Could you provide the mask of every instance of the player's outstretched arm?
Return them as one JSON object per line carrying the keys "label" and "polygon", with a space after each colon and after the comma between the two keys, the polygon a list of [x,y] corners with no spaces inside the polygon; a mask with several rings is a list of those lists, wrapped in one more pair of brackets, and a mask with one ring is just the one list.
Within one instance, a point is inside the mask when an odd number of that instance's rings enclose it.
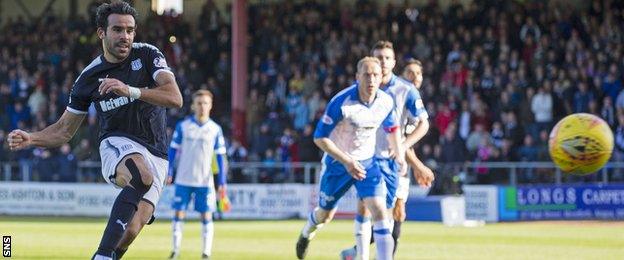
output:
{"label": "player's outstretched arm", "polygon": [[42,130],[37,132],[29,133],[25,131],[17,129],[8,134],[8,143],[11,150],[20,150],[31,146],[46,147],[58,147],[70,140],[80,126],[85,116],[82,114],[75,114],[66,110],[58,121]]}
{"label": "player's outstretched arm", "polygon": [[322,150],[327,153],[333,158],[337,160],[343,164],[352,177],[358,180],[361,180],[365,178],[365,170],[363,166],[356,160],[355,160],[345,153],[339,149],[333,141],[326,137],[321,138],[315,138],[314,143]]}
{"label": "player's outstretched arm", "polygon": [[102,79],[99,89],[100,94],[106,94],[112,92],[120,96],[124,96],[139,99],[152,104],[172,108],[180,108],[183,104],[183,100],[174,76],[172,73],[166,72],[158,73],[155,80],[157,86],[155,88],[149,89],[144,88],[140,89],[130,86],[114,78],[108,78]]}
{"label": "player's outstretched arm", "polygon": [[407,162],[412,168],[412,172],[414,177],[419,185],[423,187],[431,187],[432,183],[435,179],[434,174],[431,169],[426,166],[416,155],[413,149],[410,148],[406,150],[406,158]]}
{"label": "player's outstretched arm", "polygon": [[404,149],[408,149],[414,145],[424,137],[428,131],[430,126],[429,121],[425,118],[421,118],[417,123],[415,128],[414,131],[407,135],[405,139],[402,144],[404,148]]}

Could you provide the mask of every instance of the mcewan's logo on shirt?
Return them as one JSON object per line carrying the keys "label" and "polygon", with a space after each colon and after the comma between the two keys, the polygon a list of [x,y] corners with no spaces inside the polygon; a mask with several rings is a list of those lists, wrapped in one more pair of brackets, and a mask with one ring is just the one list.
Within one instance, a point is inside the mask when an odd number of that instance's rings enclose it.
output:
{"label": "mcewan's logo on shirt", "polygon": [[107,100],[103,100],[99,102],[100,105],[103,113],[117,108],[126,105],[135,101],[135,99],[127,97],[119,97],[115,98],[111,98]]}

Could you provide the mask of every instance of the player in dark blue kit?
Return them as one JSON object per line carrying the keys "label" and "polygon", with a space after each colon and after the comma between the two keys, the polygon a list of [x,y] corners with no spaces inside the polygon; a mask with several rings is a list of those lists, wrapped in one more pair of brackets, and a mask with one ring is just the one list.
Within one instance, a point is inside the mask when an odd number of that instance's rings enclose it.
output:
{"label": "player in dark blue kit", "polygon": [[158,202],[168,169],[167,155],[168,143],[166,132],[166,107],[175,108],[181,107],[183,102],[179,89],[162,53],[155,47],[149,44],[133,43],[136,31],[136,10],[126,3],[119,1],[108,4],[103,4],[97,8],[97,33],[102,42],[103,54],[94,59],[82,72],[74,84],[67,109],[57,122],[38,132],[28,133],[21,130],[14,130],[9,134],[8,141],[11,150],[19,150],[30,146],[49,147],[57,147],[69,141],[81,124],[92,102],[97,110],[100,124],[100,150],[102,162],[102,173],[106,181],[122,189],[113,205],[110,216],[98,249],[92,259],[120,259],[145,224],[153,220],[154,205]]}

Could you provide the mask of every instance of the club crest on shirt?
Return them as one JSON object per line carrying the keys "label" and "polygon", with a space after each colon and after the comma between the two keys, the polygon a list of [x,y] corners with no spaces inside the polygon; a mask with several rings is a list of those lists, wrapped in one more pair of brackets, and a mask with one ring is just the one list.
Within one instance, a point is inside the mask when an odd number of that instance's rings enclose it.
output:
{"label": "club crest on shirt", "polygon": [[324,114],[321,118],[321,121],[326,124],[329,125],[333,124],[333,120],[328,115]]}
{"label": "club crest on shirt", "polygon": [[166,60],[165,59],[161,57],[156,57],[158,58],[155,58],[153,62],[155,67],[160,67],[164,68],[168,67],[167,64]]}
{"label": "club crest on shirt", "polygon": [[142,68],[142,64],[140,59],[136,59],[131,62],[131,67],[133,71],[137,71]]}

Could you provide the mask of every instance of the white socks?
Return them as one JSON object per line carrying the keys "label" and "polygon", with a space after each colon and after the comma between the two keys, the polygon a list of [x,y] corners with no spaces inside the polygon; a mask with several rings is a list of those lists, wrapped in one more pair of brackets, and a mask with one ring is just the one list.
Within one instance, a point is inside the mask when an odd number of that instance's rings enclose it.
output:
{"label": "white socks", "polygon": [[358,214],[355,219],[355,223],[354,227],[356,244],[356,248],[358,259],[368,260],[370,255],[370,244],[372,233],[371,234],[372,227],[371,218],[362,216]]}
{"label": "white socks", "polygon": [[182,233],[183,225],[183,220],[175,218],[174,219],[172,223],[173,243],[173,252],[179,252],[181,244],[183,232]]}
{"label": "white socks", "polygon": [[308,219],[304,227],[301,232],[301,235],[306,238],[310,240],[315,236],[315,231],[318,229],[322,228],[324,224],[318,224],[318,223],[315,216],[315,211],[312,211],[308,218]]}
{"label": "white socks", "polygon": [[373,230],[376,247],[377,255],[377,260],[391,260],[393,256],[393,249],[394,243],[391,232],[392,226],[389,220],[382,220],[380,221],[376,221],[373,226]]}
{"label": "white socks", "polygon": [[211,255],[213,236],[214,238],[214,225],[213,221],[209,220],[207,221],[203,221],[202,224],[202,232],[203,250],[203,254],[210,256]]}

